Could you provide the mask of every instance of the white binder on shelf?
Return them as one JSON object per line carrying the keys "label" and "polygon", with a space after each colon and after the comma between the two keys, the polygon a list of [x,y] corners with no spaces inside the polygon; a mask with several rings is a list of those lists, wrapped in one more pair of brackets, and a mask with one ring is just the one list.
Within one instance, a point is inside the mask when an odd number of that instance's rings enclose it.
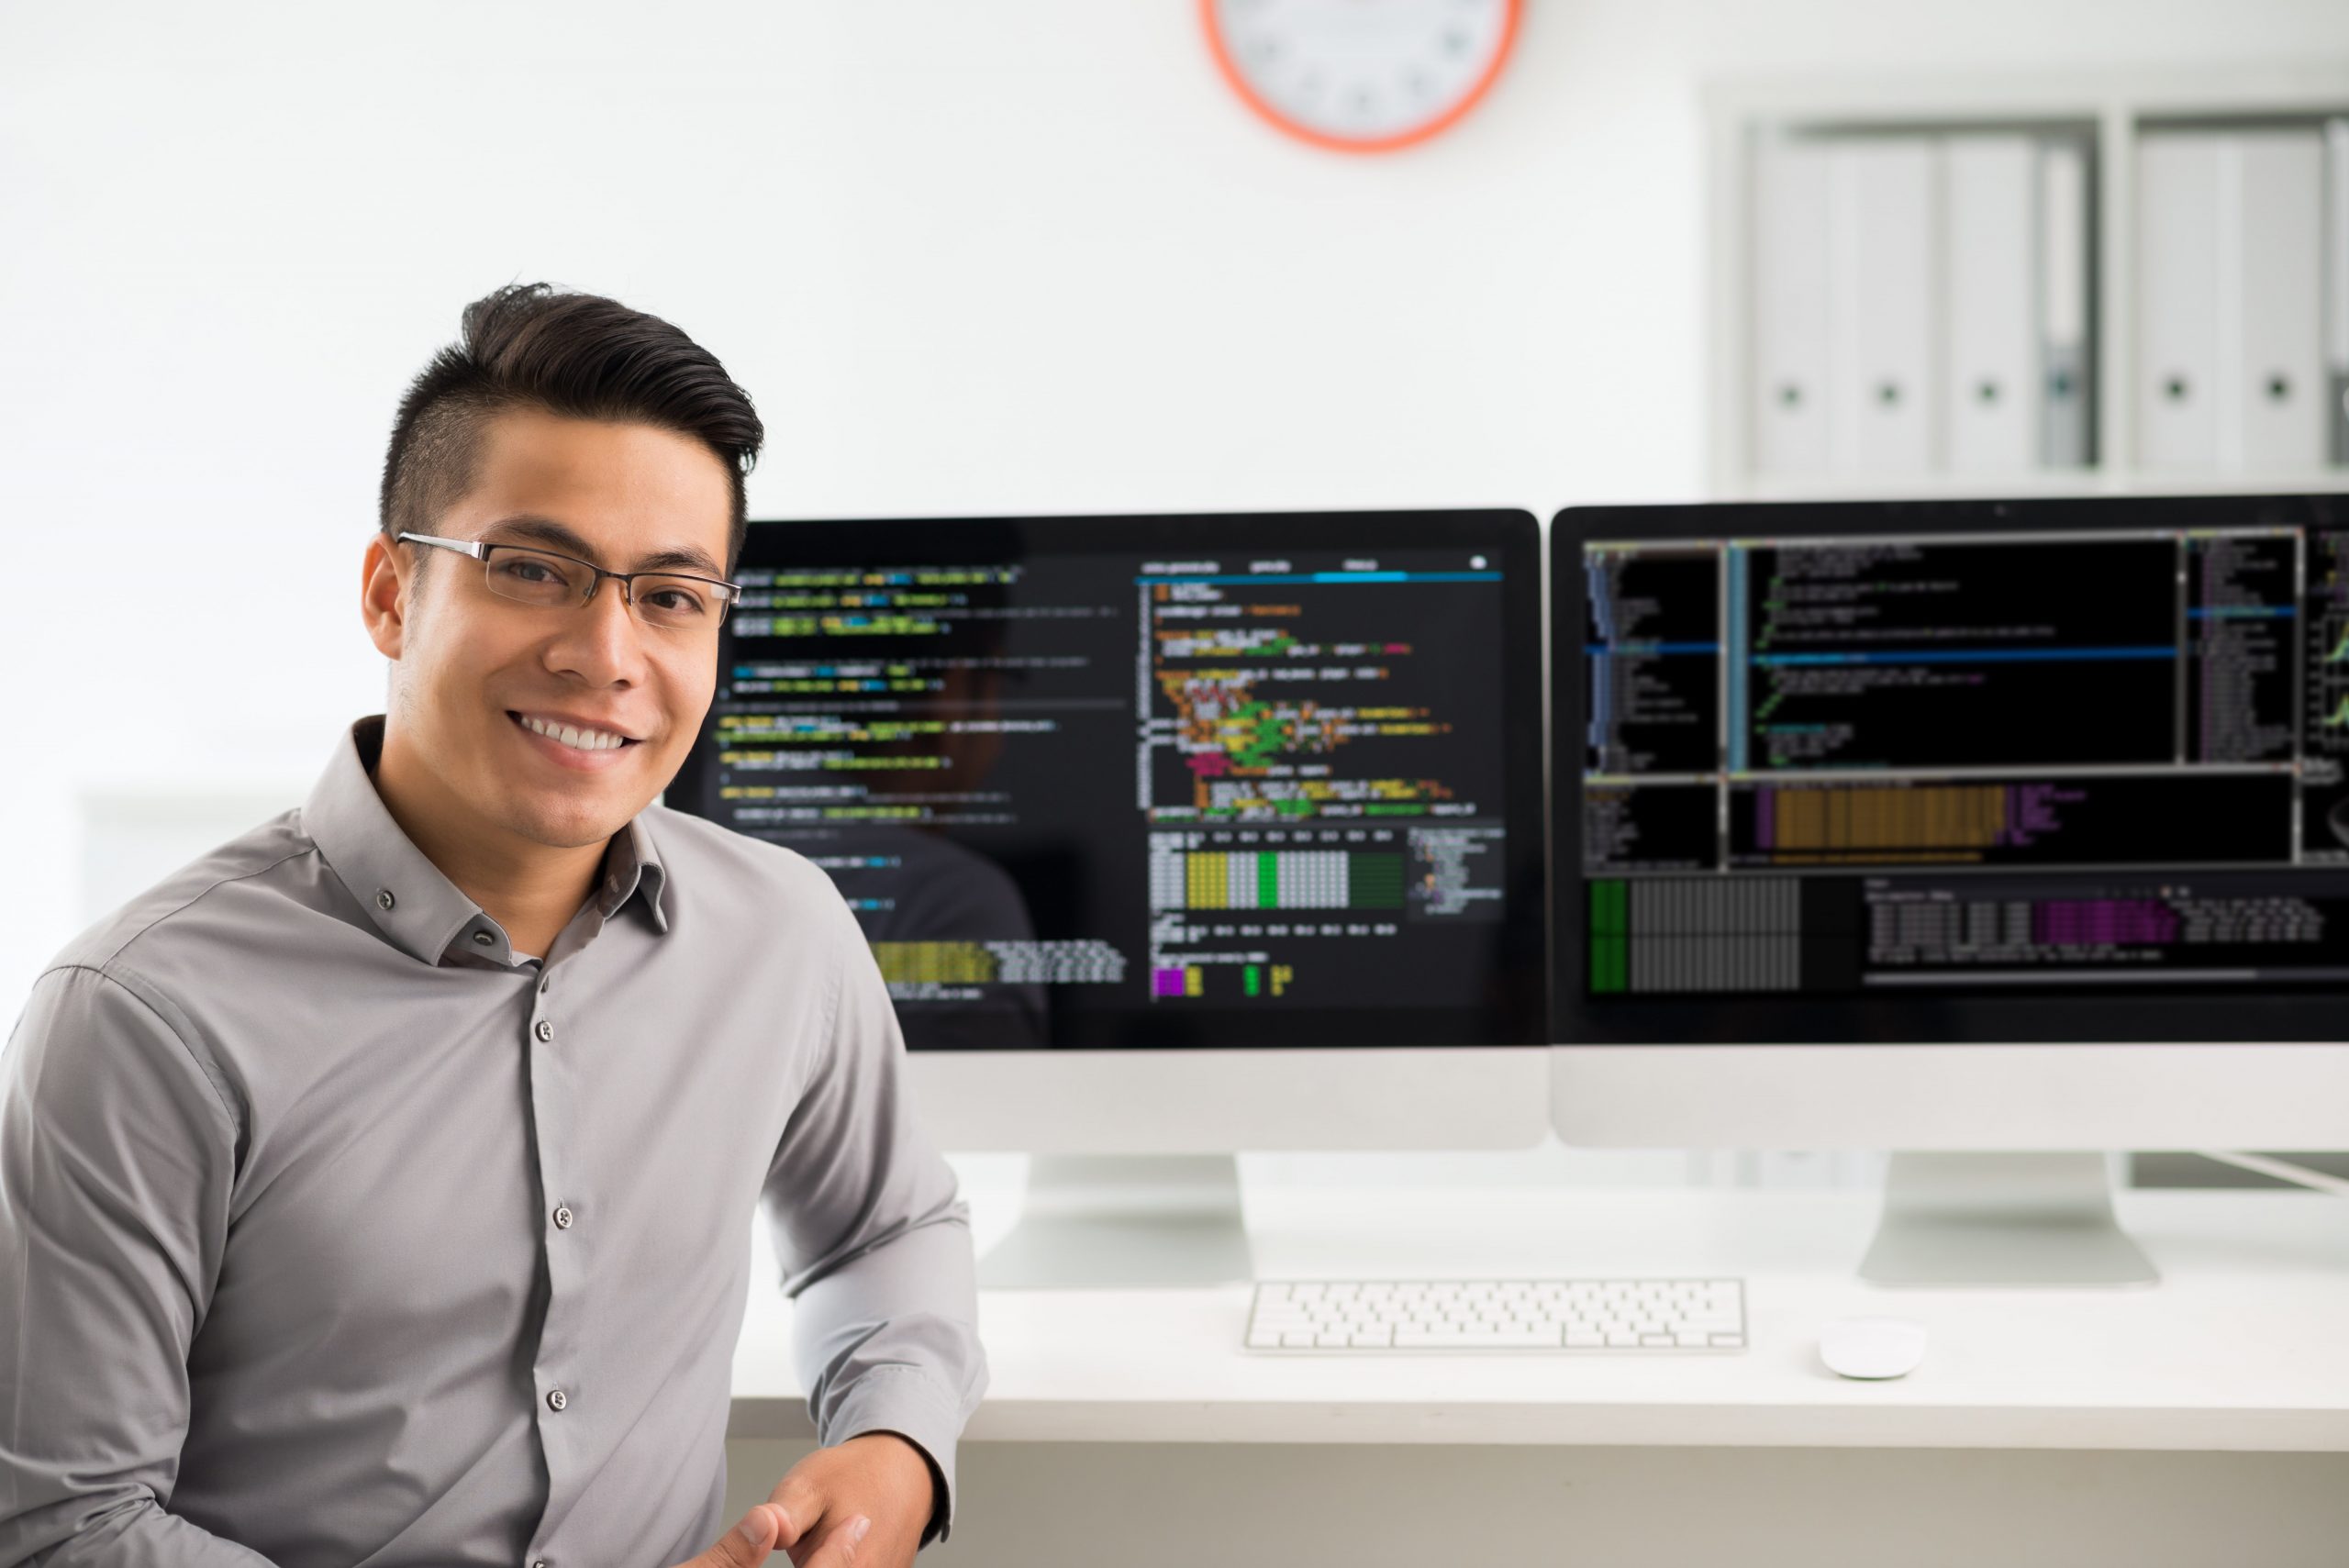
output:
{"label": "white binder on shelf", "polygon": [[1748,402],[1754,464],[1758,473],[1774,475],[1823,474],[1831,466],[1831,416],[1830,173],[1828,148],[1820,142],[1775,137],[1759,139],[1753,149],[1754,242],[1753,274],[1753,370]]}
{"label": "white binder on shelf", "polygon": [[2170,132],[2141,137],[2137,160],[2137,304],[2134,408],[2141,463],[2153,468],[2212,468],[2220,460],[2221,258],[2225,246],[2221,179],[2224,139],[2219,134]]}
{"label": "white binder on shelf", "polygon": [[1834,469],[1849,473],[1925,473],[1939,467],[1937,407],[1940,389],[1935,352],[1936,264],[1941,245],[1936,145],[1927,138],[1906,136],[1839,140],[1831,153],[1831,299],[1838,304],[1831,377],[1836,388],[1831,456]]}
{"label": "white binder on shelf", "polygon": [[2221,151],[2221,201],[2232,195],[2235,220],[2226,226],[2232,244],[2221,259],[2234,298],[2221,301],[2221,334],[2230,352],[2221,364],[2221,465],[2259,472],[2305,473],[2323,463],[2326,454],[2322,301],[2323,140],[2319,128],[2237,131]]}
{"label": "white binder on shelf", "polygon": [[2036,244],[2035,309],[2038,337],[2038,460],[2049,469],[2083,468],[2094,462],[2092,380],[2095,370],[2090,347],[2090,233],[2089,149],[2085,139],[2057,136],[2034,146]]}
{"label": "white binder on shelf", "polygon": [[2325,125],[2326,163],[2323,255],[2326,303],[2326,354],[2328,376],[2323,422],[2328,433],[2328,457],[2333,464],[2349,466],[2349,119],[2335,119]]}
{"label": "white binder on shelf", "polygon": [[1942,407],[1945,415],[1947,467],[1957,473],[2019,473],[2032,468],[2040,457],[2040,337],[2037,303],[2036,149],[2028,136],[1986,135],[1952,136],[1942,144],[1945,246]]}

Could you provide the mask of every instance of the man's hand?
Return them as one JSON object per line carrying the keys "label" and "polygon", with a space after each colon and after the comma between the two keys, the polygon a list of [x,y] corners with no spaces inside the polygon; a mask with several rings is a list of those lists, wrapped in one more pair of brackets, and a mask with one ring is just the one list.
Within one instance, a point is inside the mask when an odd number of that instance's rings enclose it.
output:
{"label": "man's hand", "polygon": [[775,1543],[786,1549],[796,1568],[829,1568],[843,1539],[869,1519],[870,1538],[848,1543],[860,1568],[908,1568],[937,1505],[930,1462],[912,1442],[893,1433],[874,1431],[810,1454],[789,1471],[773,1491],[767,1506],[781,1515]]}
{"label": "man's hand", "polygon": [[[733,1530],[707,1550],[676,1568],[759,1568],[778,1543],[778,1531],[784,1519],[781,1510],[767,1504],[753,1507]],[[795,1560],[801,1568],[843,1568],[858,1560],[858,1549],[869,1528],[869,1520],[861,1516],[850,1517],[825,1540],[821,1555]]]}

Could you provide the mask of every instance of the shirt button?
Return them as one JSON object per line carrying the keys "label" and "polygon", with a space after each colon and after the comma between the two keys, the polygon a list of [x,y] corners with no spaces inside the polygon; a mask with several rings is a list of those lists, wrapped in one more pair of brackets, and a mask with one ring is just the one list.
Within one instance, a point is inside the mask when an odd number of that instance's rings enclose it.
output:
{"label": "shirt button", "polygon": [[395,900],[392,892],[387,889],[379,889],[375,895],[375,900],[380,909],[388,912],[395,907]]}
{"label": "shirt button", "polygon": [[565,1393],[559,1388],[550,1392],[546,1397],[550,1408],[560,1413],[566,1407],[568,1401]]}
{"label": "shirt button", "polygon": [[550,1042],[553,1035],[553,1028],[550,1020],[541,1019],[536,1024],[535,1034],[540,1042]]}
{"label": "shirt button", "polygon": [[573,1222],[573,1213],[566,1207],[558,1207],[553,1212],[552,1217],[553,1222],[559,1229],[568,1229]]}
{"label": "shirt button", "polygon": [[478,945],[484,947],[492,946],[495,941],[495,937],[490,931],[484,929],[475,931],[473,936],[473,941]]}

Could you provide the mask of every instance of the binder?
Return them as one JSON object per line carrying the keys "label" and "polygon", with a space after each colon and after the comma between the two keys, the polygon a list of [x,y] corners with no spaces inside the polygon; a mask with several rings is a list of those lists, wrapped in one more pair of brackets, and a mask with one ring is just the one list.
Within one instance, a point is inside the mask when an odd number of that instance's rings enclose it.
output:
{"label": "binder", "polygon": [[2326,161],[2323,264],[2326,291],[2326,350],[2328,383],[2323,421],[2328,430],[2328,457],[2335,465],[2349,465],[2349,119],[2335,119],[2325,125]]}
{"label": "binder", "polygon": [[2087,144],[2074,138],[2050,138],[2035,146],[2037,272],[2035,280],[2038,334],[2039,408],[2038,457],[2042,465],[2053,469],[2086,467],[2094,461],[2092,377],[2095,370],[2089,346],[2090,249],[2087,240],[2091,220]]}
{"label": "binder", "polygon": [[2159,132],[2144,135],[2139,141],[2136,247],[2138,295],[2134,404],[2142,463],[2155,468],[2210,468],[2220,456],[2221,256],[2229,227],[2221,205],[2221,135],[2199,132]]}
{"label": "binder", "polygon": [[1838,305],[1832,371],[1832,466],[1841,472],[1921,473],[1938,467],[1936,432],[1940,385],[1934,372],[1934,321],[1940,235],[1936,145],[1927,138],[1912,137],[1849,138],[1831,151],[1831,297]]}
{"label": "binder", "polygon": [[1774,137],[1754,146],[1754,243],[1752,308],[1754,329],[1753,376],[1748,403],[1753,460],[1757,472],[1767,474],[1820,474],[1830,469],[1830,386],[1829,153],[1822,143]]}
{"label": "binder", "polygon": [[2233,299],[2221,301],[2221,337],[2232,352],[2221,368],[2221,386],[2231,396],[2221,416],[2221,464],[2263,472],[2306,473],[2325,462],[2327,443],[2323,405],[2322,244],[2323,139],[2317,128],[2235,131],[2221,150],[2221,217],[2231,204],[2234,221],[2223,224],[2222,272],[2232,281]]}
{"label": "binder", "polygon": [[2039,413],[2042,347],[2038,328],[2034,143],[2027,136],[1985,135],[1951,136],[1942,145],[1946,241],[1942,408],[1945,410],[1947,467],[1960,473],[2015,473],[2030,469],[2039,455],[2041,438]]}

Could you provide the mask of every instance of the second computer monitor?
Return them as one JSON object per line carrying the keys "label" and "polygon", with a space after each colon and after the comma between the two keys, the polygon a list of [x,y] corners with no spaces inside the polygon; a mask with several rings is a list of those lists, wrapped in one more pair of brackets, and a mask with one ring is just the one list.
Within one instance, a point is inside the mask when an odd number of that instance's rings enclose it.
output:
{"label": "second computer monitor", "polygon": [[1559,1125],[1571,1142],[1925,1148],[2148,1148],[2264,1138],[2271,1147],[2328,1147],[2349,1125],[2323,1087],[2342,1084],[2349,980],[2349,510],[2329,496],[2221,497],[1574,509],[1553,528],[1555,829]]}

